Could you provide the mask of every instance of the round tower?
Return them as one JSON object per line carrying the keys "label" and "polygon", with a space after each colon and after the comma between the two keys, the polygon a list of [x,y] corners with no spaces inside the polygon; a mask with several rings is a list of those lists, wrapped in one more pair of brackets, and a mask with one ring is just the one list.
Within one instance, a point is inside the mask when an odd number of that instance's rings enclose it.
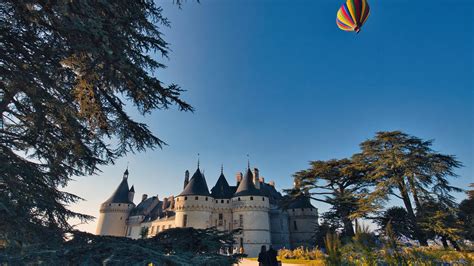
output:
{"label": "round tower", "polygon": [[311,204],[309,196],[302,194],[295,199],[288,207],[289,222],[290,236],[290,242],[291,248],[296,248],[301,246],[306,247],[310,247],[314,246],[313,238],[318,226],[318,210]]}
{"label": "round tower", "polygon": [[256,257],[260,251],[261,246],[264,245],[268,247],[271,243],[270,220],[269,213],[270,205],[269,198],[263,194],[260,190],[255,187],[253,175],[249,167],[246,173],[239,184],[236,191],[232,197],[231,202],[233,213],[233,223],[235,229],[240,228],[242,229],[242,233],[236,236],[237,244],[244,253],[251,257]]}
{"label": "round tower", "polygon": [[208,188],[205,178],[198,165],[198,168],[186,185],[182,193],[175,198],[175,227],[190,227],[202,229],[208,228],[212,226],[212,219],[213,199],[210,194]]}
{"label": "round tower", "polygon": [[126,222],[130,212],[135,206],[133,202],[134,188],[129,189],[127,180],[128,178],[128,169],[123,173],[123,178],[121,182],[110,198],[101,204],[99,217],[96,232],[97,235],[122,236],[126,236],[127,226]]}

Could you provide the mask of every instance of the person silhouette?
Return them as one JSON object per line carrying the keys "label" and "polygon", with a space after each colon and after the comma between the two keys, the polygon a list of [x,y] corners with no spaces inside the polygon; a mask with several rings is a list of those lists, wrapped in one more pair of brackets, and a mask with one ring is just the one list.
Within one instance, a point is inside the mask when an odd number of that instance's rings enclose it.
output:
{"label": "person silhouette", "polygon": [[269,250],[267,252],[269,263],[270,266],[276,266],[280,265],[278,263],[277,256],[278,254],[276,250],[274,249],[273,248],[271,244],[269,247]]}
{"label": "person silhouette", "polygon": [[268,266],[270,265],[269,260],[269,258],[266,250],[266,246],[264,245],[262,245],[261,248],[261,250],[258,256],[258,258],[259,266]]}

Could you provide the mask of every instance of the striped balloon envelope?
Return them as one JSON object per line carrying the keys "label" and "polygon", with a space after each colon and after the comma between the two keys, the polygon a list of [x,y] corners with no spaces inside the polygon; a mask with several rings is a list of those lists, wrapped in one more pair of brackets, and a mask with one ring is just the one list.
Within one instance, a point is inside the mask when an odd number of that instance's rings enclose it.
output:
{"label": "striped balloon envelope", "polygon": [[348,31],[354,31],[358,33],[360,29],[365,22],[369,16],[370,12],[370,8],[366,0],[347,0],[346,3],[341,6],[337,13],[337,17],[336,22],[338,26],[341,30]]}

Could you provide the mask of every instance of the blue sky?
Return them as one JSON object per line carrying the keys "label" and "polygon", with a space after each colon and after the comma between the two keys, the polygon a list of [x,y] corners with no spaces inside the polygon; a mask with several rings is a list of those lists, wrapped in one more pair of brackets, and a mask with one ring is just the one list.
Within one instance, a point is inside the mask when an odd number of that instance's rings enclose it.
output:
{"label": "blue sky", "polygon": [[[370,0],[371,15],[359,35],[341,31],[335,25],[335,15],[343,0],[202,0],[200,4],[188,0],[180,10],[169,1],[159,1],[173,26],[163,30],[172,50],[169,60],[159,58],[169,67],[155,74],[166,83],[173,82],[188,90],[182,96],[197,109],[194,113],[179,112],[174,108],[135,118],[148,124],[153,132],[169,144],[162,149],[131,155],[117,161],[116,165],[102,168],[103,172],[95,176],[77,178],[67,189],[88,200],[71,207],[76,210],[97,216],[99,206],[115,189],[128,162],[130,171],[129,183],[135,185],[136,201],[145,193],[161,197],[181,193],[185,169],[195,171],[198,152],[210,188],[217,179],[222,163],[229,183],[235,183],[235,173],[245,169],[249,153],[252,167],[258,167],[266,180],[275,180],[278,189],[291,187],[293,173],[308,166],[308,161],[349,157],[358,150],[358,144],[374,135],[376,131],[400,130],[424,139],[434,139],[434,150],[455,155],[466,166],[456,172],[461,176],[451,183],[464,188],[474,180],[474,143],[473,139],[474,111],[474,22],[474,2],[469,0],[440,1]],[[95,232],[95,222],[79,228]],[[315,203],[323,211],[328,207]]]}

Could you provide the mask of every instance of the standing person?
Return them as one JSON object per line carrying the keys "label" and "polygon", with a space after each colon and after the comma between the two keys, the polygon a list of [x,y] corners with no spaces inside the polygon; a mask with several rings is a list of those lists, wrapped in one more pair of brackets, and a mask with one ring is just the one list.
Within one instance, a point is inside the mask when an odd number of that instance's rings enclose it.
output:
{"label": "standing person", "polygon": [[262,244],[261,251],[258,256],[258,258],[259,266],[268,266],[270,265],[269,260],[269,258],[266,250],[266,246]]}
{"label": "standing person", "polygon": [[277,257],[278,253],[270,244],[269,249],[267,252],[269,263],[270,266],[276,266],[280,265],[278,263]]}

